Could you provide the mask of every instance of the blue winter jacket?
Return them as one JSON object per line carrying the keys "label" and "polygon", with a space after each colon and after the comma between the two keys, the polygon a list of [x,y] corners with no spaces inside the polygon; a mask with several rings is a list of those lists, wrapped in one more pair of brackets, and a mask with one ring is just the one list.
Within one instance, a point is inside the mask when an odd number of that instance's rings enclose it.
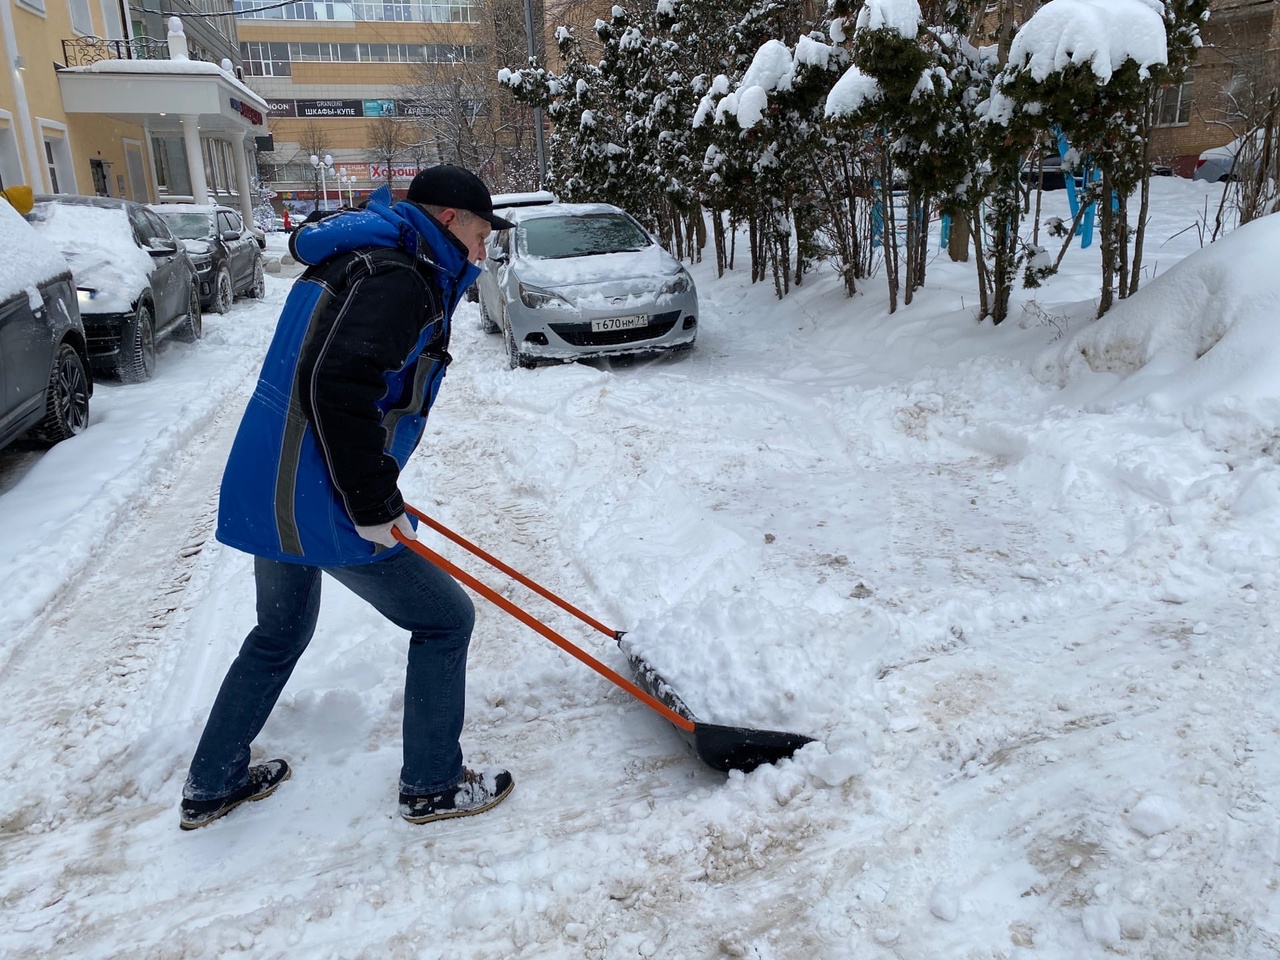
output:
{"label": "blue winter jacket", "polygon": [[255,390],[242,419],[222,480],[217,536],[224,544],[267,558],[318,566],[338,566],[369,562],[387,555],[387,549],[360,538],[353,527],[391,522],[404,511],[397,477],[422,436],[427,415],[451,359],[447,351],[451,318],[461,294],[479,275],[461,243],[427,213],[407,201],[388,206],[389,195],[381,190],[363,211],[346,212],[302,227],[289,242],[296,259],[310,265],[289,293]]}

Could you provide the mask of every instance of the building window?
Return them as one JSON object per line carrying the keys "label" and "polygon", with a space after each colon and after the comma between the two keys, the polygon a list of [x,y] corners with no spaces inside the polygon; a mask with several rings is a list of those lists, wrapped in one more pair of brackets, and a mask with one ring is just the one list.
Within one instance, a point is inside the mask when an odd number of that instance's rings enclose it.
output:
{"label": "building window", "polygon": [[478,12],[469,0],[354,0],[350,2],[332,2],[328,0],[304,0],[281,7],[260,10],[262,0],[234,0],[235,16],[244,19],[271,19],[351,22],[352,21],[448,23],[478,23]]}
{"label": "building window", "polygon": [[68,0],[72,30],[78,34],[86,36],[93,35],[94,31],[92,16],[90,10],[89,0]]}
{"label": "building window", "polygon": [[167,191],[170,181],[168,169],[169,162],[164,142],[160,137],[152,137],[152,152],[155,163],[154,176],[157,188],[162,191]]}
{"label": "building window", "polygon": [[184,141],[181,136],[152,136],[152,150],[157,193],[173,196],[186,196],[192,193]]}
{"label": "building window", "polygon": [[115,0],[100,0],[104,27],[103,36],[108,39],[118,39],[125,37],[120,6]]}
{"label": "building window", "polygon": [[69,170],[70,160],[69,152],[66,141],[62,138],[45,136],[43,140],[47,171],[51,193],[74,192],[74,178]]}
{"label": "building window", "polygon": [[45,0],[15,0],[15,4],[19,7],[42,16],[46,16]]}
{"label": "building window", "polygon": [[242,59],[249,76],[291,76],[292,62],[437,63],[472,62],[477,58],[477,48],[467,45],[449,44],[356,43],[300,42],[276,43],[252,41],[240,43]]}
{"label": "building window", "polygon": [[1182,84],[1165,88],[1157,97],[1155,125],[1163,127],[1189,124],[1192,102],[1192,82],[1188,80]]}
{"label": "building window", "polygon": [[249,76],[282,77],[291,76],[289,48],[292,44],[260,41],[252,41],[240,43],[243,64]]}
{"label": "building window", "polygon": [[110,197],[109,170],[109,165],[97,158],[90,158],[90,168],[94,186],[95,196]]}

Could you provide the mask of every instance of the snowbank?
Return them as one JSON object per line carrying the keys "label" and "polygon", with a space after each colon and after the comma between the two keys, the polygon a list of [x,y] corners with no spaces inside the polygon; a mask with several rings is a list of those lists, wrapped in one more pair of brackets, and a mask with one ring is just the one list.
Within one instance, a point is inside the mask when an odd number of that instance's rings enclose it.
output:
{"label": "snowbank", "polygon": [[1232,397],[1247,401],[1280,399],[1280,319],[1275,308],[1280,299],[1280,215],[1273,215],[1250,223],[1180,262],[1129,299],[1119,303],[1106,317],[1069,337],[1062,345],[1045,352],[1037,362],[1037,376],[1062,386],[1092,374],[1106,375],[1093,405],[1103,410],[1141,399],[1164,411],[1181,410],[1211,398]]}

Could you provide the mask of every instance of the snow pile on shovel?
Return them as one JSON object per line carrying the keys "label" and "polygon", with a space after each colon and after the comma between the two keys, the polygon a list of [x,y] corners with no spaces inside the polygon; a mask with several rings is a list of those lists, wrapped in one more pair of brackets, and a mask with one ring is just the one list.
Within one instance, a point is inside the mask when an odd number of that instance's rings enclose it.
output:
{"label": "snow pile on shovel", "polygon": [[667,682],[698,720],[725,725],[789,730],[818,736],[813,727],[840,710],[838,705],[848,698],[847,682],[836,683],[832,670],[823,665],[833,650],[849,644],[838,635],[836,619],[807,608],[781,607],[761,598],[715,596],[676,606],[642,622],[622,640],[626,651],[643,659]]}

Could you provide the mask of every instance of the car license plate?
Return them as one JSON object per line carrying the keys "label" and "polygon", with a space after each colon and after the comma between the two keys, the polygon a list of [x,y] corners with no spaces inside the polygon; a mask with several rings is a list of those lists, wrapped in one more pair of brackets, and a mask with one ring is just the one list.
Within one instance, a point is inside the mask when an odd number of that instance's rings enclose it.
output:
{"label": "car license plate", "polygon": [[591,320],[592,332],[604,332],[637,328],[648,326],[650,319],[648,315],[637,315],[622,317],[602,318]]}

